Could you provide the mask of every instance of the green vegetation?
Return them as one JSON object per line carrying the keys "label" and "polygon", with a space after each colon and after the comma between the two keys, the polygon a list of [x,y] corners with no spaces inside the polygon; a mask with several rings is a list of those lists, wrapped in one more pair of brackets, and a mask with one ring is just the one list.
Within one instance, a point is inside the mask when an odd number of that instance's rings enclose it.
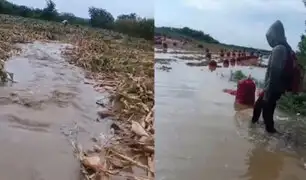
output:
{"label": "green vegetation", "polygon": [[208,34],[205,34],[204,32],[196,30],[191,29],[187,27],[181,28],[163,27],[155,27],[155,34],[157,35],[170,37],[178,39],[187,40],[196,40],[210,43],[214,43],[219,44],[219,41],[216,40]]}
{"label": "green vegetation", "polygon": [[[243,79],[246,79],[248,76],[244,74],[241,70],[237,70],[237,71],[232,72],[230,79],[230,81],[237,82]],[[251,78],[255,83],[257,88],[263,88],[264,86],[264,82],[256,79],[252,77]]]}
{"label": "green vegetation", "polygon": [[[291,114],[295,114],[299,113],[303,116],[306,116],[306,94],[305,92],[297,94],[287,93],[280,98],[278,105],[279,109],[283,111]],[[301,38],[301,42],[299,44],[299,49],[297,53],[298,55],[298,59],[299,63],[303,65],[306,69],[306,40],[303,35]],[[247,78],[247,76],[240,70],[233,72],[231,76],[231,81],[238,82],[239,80]],[[263,86],[263,82],[253,79],[255,82],[257,87],[262,88]]]}
{"label": "green vegetation", "polygon": [[247,76],[240,70],[238,70],[231,73],[231,75],[230,80],[236,82],[237,82],[243,79],[247,78]]}
{"label": "green vegetation", "polygon": [[[279,104],[279,108],[290,113],[299,113],[304,116],[306,116],[306,93],[304,92],[297,95],[289,93],[285,95],[280,99]],[[298,47],[297,56],[299,64],[301,64],[306,70],[306,39],[304,33],[301,37],[301,41],[299,42]],[[302,1],[304,2],[306,6],[306,0]],[[303,86],[305,87],[306,84],[304,82]]]}
{"label": "green vegetation", "polygon": [[[297,114],[295,113],[300,113],[301,115],[306,116],[306,93],[304,92],[303,92],[299,94],[298,95],[289,93],[284,95],[280,100],[279,103],[279,108],[287,112]],[[299,63],[304,66],[305,70],[306,68],[306,42],[305,35],[301,35],[301,40],[298,45],[299,49],[297,53]],[[303,85],[305,88],[305,83]]]}
{"label": "green vegetation", "polygon": [[[290,93],[286,93],[286,94],[282,96],[278,103],[278,107],[283,111],[291,114],[295,114],[299,113],[304,116],[306,116],[306,93],[294,94]],[[234,82],[238,82],[240,80],[247,78],[247,76],[240,70],[236,70],[238,71],[233,72],[231,76],[230,80]],[[259,88],[263,88],[264,86],[263,82],[258,80],[254,78],[252,78],[255,82],[256,86]]]}
{"label": "green vegetation", "polygon": [[[73,146],[75,154],[80,163],[80,167],[84,178],[91,179],[101,179],[99,169],[94,168],[87,163],[88,157],[103,157],[108,161],[99,162],[98,166],[103,166],[103,171],[108,172],[115,172],[102,177],[113,179],[120,177],[127,179],[139,175],[132,171],[127,173],[122,166],[115,167],[111,165],[119,158],[113,158],[119,155],[133,160],[133,163],[123,165],[129,169],[134,168],[134,164],[144,164],[143,167],[152,173],[145,177],[141,178],[149,179],[155,176],[155,170],[146,166],[153,163],[154,155],[154,123],[153,119],[154,111],[154,53],[152,41],[147,41],[141,38],[134,38],[112,30],[118,28],[118,20],[128,23],[133,22],[128,24],[130,28],[134,28],[140,32],[144,32],[142,36],[147,35],[144,29],[138,29],[142,23],[141,19],[131,20],[137,15],[131,15],[122,16],[115,21],[109,14],[103,14],[104,11],[100,9],[91,9],[92,17],[88,20],[88,24],[84,26],[77,23],[62,23],[58,20],[60,16],[54,9],[55,5],[49,0],[47,7],[42,10],[37,10],[36,16],[22,17],[18,14],[12,15],[0,14],[0,59],[5,61],[0,62],[0,78],[5,79],[7,75],[13,77],[9,73],[1,72],[4,62],[12,56],[22,52],[22,49],[14,45],[17,43],[30,43],[36,41],[48,42],[55,40],[73,45],[61,49],[62,56],[70,63],[84,69],[87,77],[97,82],[95,88],[108,86],[107,90],[110,103],[104,104],[108,107],[106,111],[99,111],[98,115],[102,118],[107,117],[114,120],[123,127],[130,127],[136,125],[142,127],[147,127],[144,130],[148,138],[136,147],[130,148],[130,144],[135,144],[141,137],[141,135],[137,135],[129,129],[123,133],[116,133],[118,137],[109,139],[107,147],[100,144],[95,145],[101,153],[85,151],[77,146]],[[152,24],[151,29],[155,28]],[[119,153],[117,155],[111,152]],[[120,131],[120,127],[116,126]],[[124,142],[120,141],[124,138]]]}
{"label": "green vegetation", "polygon": [[160,36],[164,36],[176,39],[188,41],[195,41],[201,44],[202,42],[214,44],[219,44],[227,48],[239,50],[254,51],[259,51],[263,54],[267,54],[270,52],[269,51],[261,49],[257,49],[249,47],[246,47],[234,45],[230,45],[222,43],[212,37],[208,34],[206,34],[202,31],[196,30],[186,27],[181,28],[165,27],[155,27],[155,35]]}
{"label": "green vegetation", "polygon": [[295,94],[287,93],[279,100],[278,107],[282,110],[289,113],[295,114],[299,113],[304,116],[306,115],[306,94],[304,93],[299,94]]}
{"label": "green vegetation", "polygon": [[0,14],[5,14],[25,17],[30,18],[34,18],[44,20],[62,22],[60,21],[67,20],[71,24],[77,25],[90,26],[98,28],[108,29],[130,35],[135,37],[144,38],[148,40],[152,40],[154,35],[154,19],[150,19],[138,17],[135,13],[128,14],[124,14],[119,16],[115,19],[107,10],[99,8],[94,7],[90,7],[88,11],[89,13],[89,18],[78,17],[71,13],[59,13],[56,9],[56,4],[51,0],[47,0],[46,7],[42,9],[28,7],[14,4],[9,2],[5,0],[0,0]]}
{"label": "green vegetation", "polygon": [[306,39],[305,35],[302,35],[301,38],[301,40],[298,45],[299,51],[298,49],[297,56],[299,63],[305,67],[306,67]]}
{"label": "green vegetation", "polygon": [[[281,98],[278,103],[278,108],[285,112],[292,114],[296,114],[299,113],[301,114],[299,115],[306,116],[306,93],[304,92],[297,94],[287,93],[281,97]],[[306,70],[306,40],[305,35],[301,35],[301,40],[298,45],[298,49],[297,53],[298,61]],[[237,71],[232,74],[231,80],[236,82],[247,77],[242,71]],[[256,80],[255,81],[258,87],[262,87],[262,83]],[[304,86],[305,88],[305,83]]]}

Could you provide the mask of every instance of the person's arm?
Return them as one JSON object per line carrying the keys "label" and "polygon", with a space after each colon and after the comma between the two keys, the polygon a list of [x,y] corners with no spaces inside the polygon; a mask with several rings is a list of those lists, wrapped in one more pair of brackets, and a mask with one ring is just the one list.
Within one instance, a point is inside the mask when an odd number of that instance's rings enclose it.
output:
{"label": "person's arm", "polygon": [[288,55],[287,56],[287,51],[286,47],[282,45],[279,45],[274,48],[273,49],[271,55],[271,66],[270,71],[267,78],[266,83],[264,98],[264,100],[267,100],[269,97],[271,92],[276,92],[280,90],[277,88],[281,88],[280,84],[282,83],[282,79],[281,78],[284,68],[285,67]]}

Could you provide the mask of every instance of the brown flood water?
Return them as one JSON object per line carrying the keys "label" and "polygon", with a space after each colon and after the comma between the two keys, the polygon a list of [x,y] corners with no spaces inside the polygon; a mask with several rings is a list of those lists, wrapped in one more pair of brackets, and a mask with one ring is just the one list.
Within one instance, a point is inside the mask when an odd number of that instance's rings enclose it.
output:
{"label": "brown flood water", "polygon": [[69,141],[76,141],[89,148],[91,137],[97,136],[102,132],[108,133],[108,122],[100,123],[96,121],[97,118],[96,113],[97,109],[96,100],[104,96],[95,92],[92,86],[84,83],[84,74],[80,69],[69,64],[62,59],[60,55],[60,49],[68,45],[55,43],[44,43],[36,42],[32,44],[20,45],[24,50],[22,54],[11,58],[6,64],[6,69],[10,72],[14,73],[14,79],[17,83],[0,87],[0,115],[1,119],[0,124],[0,180],[15,180],[19,179],[28,180],[73,180],[80,179],[79,164],[72,154],[73,150]]}
{"label": "brown flood water", "polygon": [[[156,137],[156,179],[161,180],[257,180],[301,180],[306,178],[306,171],[302,166],[300,153],[293,147],[292,142],[284,137],[271,137],[265,134],[262,127],[257,127],[251,130],[248,129],[248,122],[250,118],[240,113],[240,117],[235,114],[233,105],[234,97],[230,95],[223,93],[222,89],[235,87],[234,83],[228,82],[228,78],[220,76],[220,71],[227,72],[228,70],[222,68],[214,72],[209,72],[207,67],[190,67],[185,65],[186,61],[171,62],[172,69],[168,72],[156,69],[155,73]],[[155,57],[162,58],[168,58],[174,55],[160,54],[155,54]],[[247,115],[252,111],[245,111]]]}

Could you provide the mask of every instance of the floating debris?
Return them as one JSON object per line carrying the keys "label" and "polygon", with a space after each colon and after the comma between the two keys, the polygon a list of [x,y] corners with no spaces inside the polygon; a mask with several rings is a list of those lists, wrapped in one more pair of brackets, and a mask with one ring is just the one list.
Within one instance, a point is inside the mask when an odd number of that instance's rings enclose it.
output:
{"label": "floating debris", "polygon": [[187,62],[186,65],[191,66],[208,66],[208,65],[210,61],[202,61],[200,62]]}
{"label": "floating debris", "polygon": [[175,62],[178,60],[174,59],[167,59],[159,58],[155,58],[155,62],[159,64],[163,64],[167,65],[171,63],[171,62]]}
{"label": "floating debris", "polygon": [[164,65],[156,68],[163,71],[171,72],[169,71],[173,68],[171,67],[169,67]]}
{"label": "floating debris", "polygon": [[204,60],[207,58],[203,56],[176,56],[174,57],[179,59],[186,60]]}
{"label": "floating debris", "polygon": [[[29,19],[5,15],[0,15],[1,28],[0,29],[0,59],[6,60],[15,53],[21,52],[15,43],[29,43],[35,41],[41,41],[45,42],[57,40],[74,45],[61,50],[69,62],[83,68],[88,71],[87,76],[92,78],[96,82],[94,87],[98,92],[107,91],[110,95],[110,103],[102,103],[110,112],[98,112],[101,118],[111,118],[118,123],[116,130],[118,132],[104,144],[98,144],[93,147],[94,150],[84,150],[75,142],[71,142],[76,154],[82,165],[82,172],[86,179],[109,178],[120,176],[126,179],[154,179],[155,173],[153,159],[154,161],[154,109],[154,56],[153,43],[141,39],[128,37],[118,33],[101,29],[95,29],[87,27],[78,27],[67,24],[65,27],[59,22],[42,21],[34,19]],[[136,167],[143,170],[143,174],[136,170],[131,172],[125,171],[129,167],[133,169]],[[102,105],[101,100],[96,103]]]}

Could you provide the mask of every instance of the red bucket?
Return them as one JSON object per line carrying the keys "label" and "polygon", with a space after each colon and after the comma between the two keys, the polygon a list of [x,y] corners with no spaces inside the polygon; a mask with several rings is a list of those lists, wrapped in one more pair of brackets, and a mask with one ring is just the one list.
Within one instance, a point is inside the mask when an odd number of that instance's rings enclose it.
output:
{"label": "red bucket", "polygon": [[223,67],[228,68],[229,66],[229,60],[224,60],[223,63]]}
{"label": "red bucket", "polygon": [[236,62],[234,58],[233,57],[230,61],[230,65],[233,66],[235,66]]}
{"label": "red bucket", "polygon": [[242,80],[238,82],[237,91],[235,101],[236,103],[251,106],[253,106],[255,102],[255,98],[256,86],[255,82],[252,79],[248,78],[243,80]]}
{"label": "red bucket", "polygon": [[211,60],[208,65],[210,70],[212,71],[216,70],[217,66],[217,62],[215,60]]}

